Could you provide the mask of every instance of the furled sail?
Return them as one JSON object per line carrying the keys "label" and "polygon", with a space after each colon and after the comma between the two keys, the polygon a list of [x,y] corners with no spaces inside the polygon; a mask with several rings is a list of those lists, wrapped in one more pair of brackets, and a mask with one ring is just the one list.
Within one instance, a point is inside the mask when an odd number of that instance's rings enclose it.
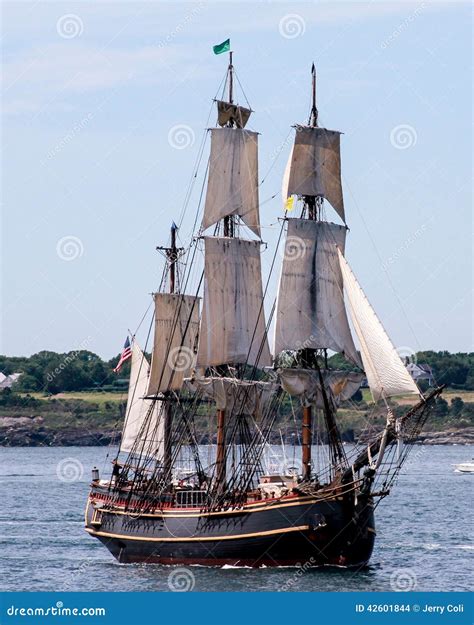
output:
{"label": "furled sail", "polygon": [[228,377],[204,377],[185,380],[185,388],[194,393],[198,393],[200,397],[212,400],[218,410],[226,410],[230,413],[239,413],[253,416],[258,418],[262,416],[278,389],[278,383],[235,379]]}
{"label": "furled sail", "polygon": [[120,451],[127,452],[134,451],[158,458],[163,458],[163,423],[162,412],[164,407],[162,402],[144,399],[147,392],[150,369],[148,360],[134,338],[132,346],[131,368],[126,412],[120,447]]}
{"label": "furled sail", "polygon": [[260,242],[234,238],[204,237],[205,245],[205,274],[203,310],[199,335],[198,366],[213,366],[227,364],[247,363],[251,365],[257,364],[261,367],[270,365],[271,361],[266,332],[263,304],[260,252]]}
{"label": "furled sail", "polygon": [[339,259],[345,291],[347,296],[352,322],[360,343],[362,360],[369,385],[375,401],[383,397],[388,397],[403,394],[420,394],[419,390],[397,353],[391,341],[366,297],[339,247],[337,251]]}
{"label": "furled sail", "polygon": [[345,358],[361,367],[361,362],[354,345],[349,326],[343,299],[342,278],[336,251],[336,244],[343,249],[345,244],[346,228],[332,223],[293,218],[288,220],[288,229],[277,301],[275,331],[275,357],[284,350],[297,350],[305,348],[317,349],[324,348],[344,353]]}
{"label": "furled sail", "polygon": [[[324,408],[324,405],[319,376],[317,371],[307,369],[289,368],[283,368],[278,370],[279,378],[283,389],[291,395],[299,398],[302,404],[306,406],[313,405],[319,408]],[[363,374],[358,372],[344,371],[325,371],[321,372],[323,377],[325,390],[328,396],[333,402],[336,407],[343,401],[350,399],[359,388],[364,378]]]}
{"label": "furled sail", "polygon": [[260,225],[258,203],[258,134],[254,132],[236,128],[212,128],[211,133],[211,149],[207,192],[202,227],[206,229],[225,217],[231,215],[239,215],[243,221],[256,235],[260,237]]}
{"label": "furled sail", "polygon": [[287,195],[295,194],[299,195],[322,196],[331,204],[341,218],[345,223],[345,216],[341,181],[340,132],[318,127],[296,125],[295,141],[292,156]]}
{"label": "furled sail", "polygon": [[238,128],[244,128],[249,120],[252,110],[228,102],[217,100],[218,116],[218,124],[222,127],[226,125],[230,122],[234,122]]}
{"label": "furled sail", "polygon": [[152,395],[169,390],[179,390],[182,386],[184,377],[188,377],[195,364],[195,345],[197,341],[199,322],[199,298],[190,295],[162,293],[154,293],[155,309],[155,331],[151,370],[148,391],[148,395]]}

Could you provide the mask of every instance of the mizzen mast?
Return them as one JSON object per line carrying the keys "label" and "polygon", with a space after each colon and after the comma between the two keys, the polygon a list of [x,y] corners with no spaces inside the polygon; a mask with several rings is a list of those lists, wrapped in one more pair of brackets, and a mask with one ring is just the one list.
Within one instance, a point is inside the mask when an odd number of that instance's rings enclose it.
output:
{"label": "mizzen mast", "polygon": [[[176,238],[178,228],[176,224],[172,222],[170,233],[170,247],[157,246],[156,250],[163,252],[167,258],[169,274],[169,293],[173,295],[179,290],[178,260],[185,248],[177,247]],[[163,393],[164,398],[163,417],[164,421],[163,428],[163,475],[166,477],[171,476],[172,464],[172,413],[170,399],[170,392],[165,390]]]}

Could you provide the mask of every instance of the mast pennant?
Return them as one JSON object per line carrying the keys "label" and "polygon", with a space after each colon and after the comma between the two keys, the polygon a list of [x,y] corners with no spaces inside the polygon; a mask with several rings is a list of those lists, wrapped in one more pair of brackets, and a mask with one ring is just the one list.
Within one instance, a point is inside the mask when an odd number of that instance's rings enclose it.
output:
{"label": "mast pennant", "polygon": [[215,55],[217,55],[230,51],[230,38],[228,38],[228,39],[221,43],[213,46],[213,51]]}

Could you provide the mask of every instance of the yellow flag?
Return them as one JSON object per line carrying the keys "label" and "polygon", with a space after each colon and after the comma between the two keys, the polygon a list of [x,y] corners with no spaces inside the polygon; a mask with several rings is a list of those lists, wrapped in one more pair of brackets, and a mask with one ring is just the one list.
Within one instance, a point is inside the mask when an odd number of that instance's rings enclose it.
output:
{"label": "yellow flag", "polygon": [[291,197],[288,197],[285,203],[285,211],[287,211],[289,212],[293,210],[294,206],[294,196],[289,196]]}

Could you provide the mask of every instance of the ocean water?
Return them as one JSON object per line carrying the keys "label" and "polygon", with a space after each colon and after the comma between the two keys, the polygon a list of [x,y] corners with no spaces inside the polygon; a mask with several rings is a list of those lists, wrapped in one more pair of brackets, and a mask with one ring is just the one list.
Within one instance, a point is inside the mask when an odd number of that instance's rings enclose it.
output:
{"label": "ocean water", "polygon": [[422,591],[456,591],[472,589],[471,577],[473,549],[472,514],[474,475],[454,473],[453,464],[471,459],[474,455],[474,446],[415,447],[390,496],[383,500],[376,510],[377,539],[370,566],[357,572],[331,568],[308,570],[301,568],[257,569],[226,567],[220,568],[193,567],[181,568],[156,565],[123,565],[116,562],[105,548],[83,530],[83,515],[92,465],[106,468],[107,448],[2,448],[1,453],[0,481],[2,507],[0,513],[0,574],[2,590],[73,591],[165,591],[179,587],[199,591],[227,590],[232,591],[379,591],[408,589]]}

